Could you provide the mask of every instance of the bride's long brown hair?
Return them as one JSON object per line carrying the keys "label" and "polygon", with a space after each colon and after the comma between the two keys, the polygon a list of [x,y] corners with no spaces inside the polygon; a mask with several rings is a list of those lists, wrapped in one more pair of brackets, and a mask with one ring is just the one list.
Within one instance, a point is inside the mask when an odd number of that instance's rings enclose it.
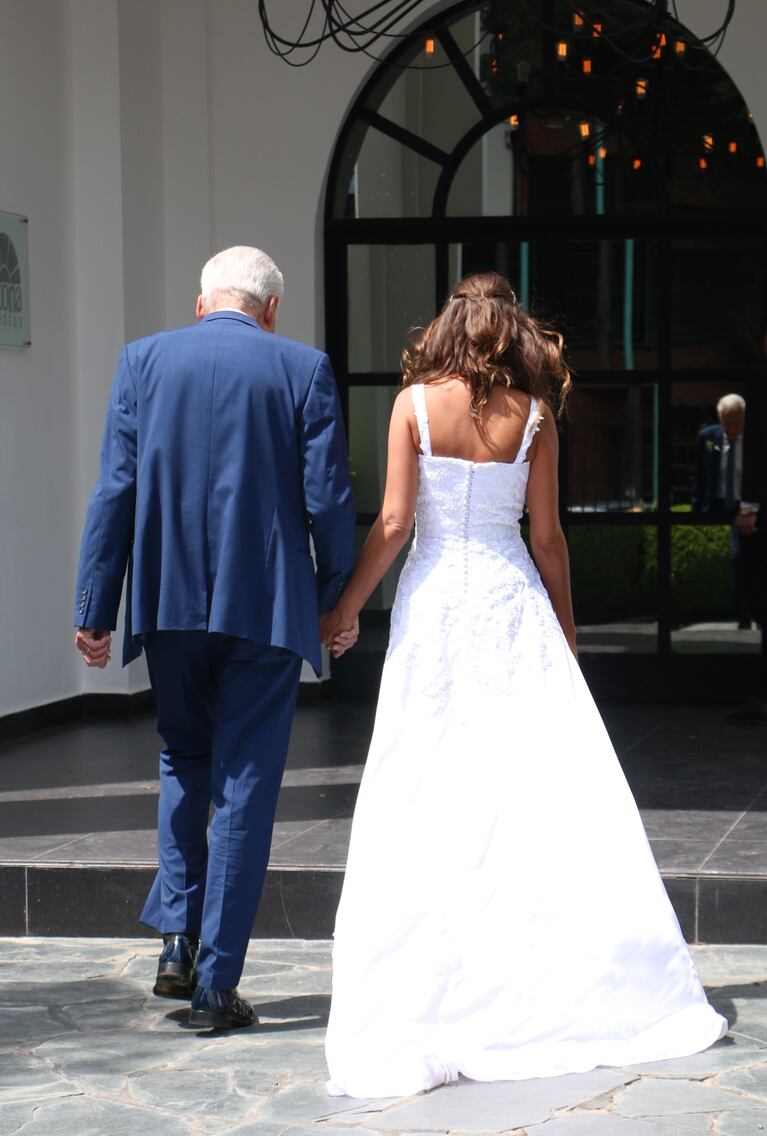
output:
{"label": "bride's long brown hair", "polygon": [[470,413],[479,418],[495,383],[527,392],[545,402],[558,417],[563,412],[571,383],[570,373],[563,356],[563,339],[561,334],[521,308],[508,280],[493,272],[471,274],[456,285],[441,311],[427,327],[413,329],[413,339],[402,355],[403,385],[438,382],[456,376],[468,381],[471,390]]}

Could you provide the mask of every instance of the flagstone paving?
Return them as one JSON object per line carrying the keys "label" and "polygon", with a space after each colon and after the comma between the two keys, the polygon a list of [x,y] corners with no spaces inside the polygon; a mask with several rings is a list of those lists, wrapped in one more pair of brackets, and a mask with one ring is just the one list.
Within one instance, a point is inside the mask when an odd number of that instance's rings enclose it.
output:
{"label": "flagstone paving", "polygon": [[0,1136],[347,1136],[354,1131],[372,1136],[500,1133],[518,1136],[751,1136],[767,1133],[767,946],[693,947],[694,958],[712,1000],[732,1024],[729,1036],[707,1052],[678,1060],[531,1081],[481,1084],[464,1081],[410,1098],[364,1101],[326,1095],[323,1040],[330,995],[330,943],[313,941],[253,940],[240,989],[256,1003],[262,1025],[248,1032],[197,1032],[187,1027],[185,1005],[151,996],[158,944],[144,939],[5,939],[0,939]]}

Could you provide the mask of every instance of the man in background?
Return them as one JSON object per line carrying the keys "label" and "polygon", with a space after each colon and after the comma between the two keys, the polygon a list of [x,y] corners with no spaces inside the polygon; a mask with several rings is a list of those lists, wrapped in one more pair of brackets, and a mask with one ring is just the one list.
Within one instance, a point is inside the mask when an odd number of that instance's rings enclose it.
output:
{"label": "man in background", "polygon": [[734,523],[740,538],[744,575],[753,613],[761,629],[761,649],[756,689],[752,698],[742,706],[727,715],[728,720],[738,722],[767,722],[767,517],[764,513],[767,509],[767,374],[763,373],[753,380],[749,389],[749,409],[743,440],[742,497]]}
{"label": "man in background", "polygon": [[[744,432],[746,417],[746,402],[739,394],[731,393],[722,397],[717,404],[718,423],[701,429],[698,434],[696,479],[692,495],[692,511],[721,513],[729,520],[734,520],[740,507],[743,475]],[[731,528],[731,590],[734,613],[740,630],[750,629],[752,620],[752,606],[741,532],[734,523]]]}

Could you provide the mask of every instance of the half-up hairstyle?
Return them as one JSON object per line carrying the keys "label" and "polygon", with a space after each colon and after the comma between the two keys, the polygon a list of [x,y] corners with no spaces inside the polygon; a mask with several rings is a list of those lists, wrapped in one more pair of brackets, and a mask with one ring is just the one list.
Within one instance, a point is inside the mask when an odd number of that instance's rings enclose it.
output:
{"label": "half-up hairstyle", "polygon": [[570,373],[563,356],[563,339],[560,333],[527,313],[521,308],[508,281],[495,272],[471,274],[456,285],[441,311],[425,329],[413,329],[413,339],[402,355],[403,385],[437,382],[456,376],[468,381],[471,390],[470,413],[479,418],[495,383],[526,392],[546,403],[557,417],[563,412],[571,383]]}

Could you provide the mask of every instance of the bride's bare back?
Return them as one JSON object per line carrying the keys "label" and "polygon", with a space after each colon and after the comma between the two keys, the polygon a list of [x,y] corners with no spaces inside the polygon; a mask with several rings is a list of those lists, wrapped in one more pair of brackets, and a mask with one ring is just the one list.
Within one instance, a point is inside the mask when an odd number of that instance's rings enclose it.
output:
{"label": "bride's bare back", "polygon": [[[478,419],[470,414],[471,389],[468,383],[458,377],[447,380],[425,384],[424,388],[427,405],[432,453],[436,456],[456,458],[478,463],[497,462],[511,463],[515,460],[521,447],[530,411],[531,399],[529,394],[501,386],[494,387]],[[411,435],[416,449],[421,448],[415,413],[410,414]]]}

